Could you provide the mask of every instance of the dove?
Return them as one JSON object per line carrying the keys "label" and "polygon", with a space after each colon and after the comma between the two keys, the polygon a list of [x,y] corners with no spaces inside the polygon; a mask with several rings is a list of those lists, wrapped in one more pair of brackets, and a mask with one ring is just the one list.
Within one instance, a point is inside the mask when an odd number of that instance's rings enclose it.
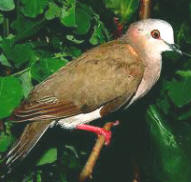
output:
{"label": "dove", "polygon": [[11,117],[14,122],[19,123],[25,122],[26,126],[20,137],[7,154],[4,159],[4,165],[8,168],[14,166],[16,162],[24,159],[47,130],[49,128],[56,125],[60,125],[63,129],[74,130],[84,130],[93,132],[99,135],[104,135],[106,144],[110,143],[111,132],[89,124],[90,122],[104,117],[109,114],[121,109],[126,109],[136,101],[149,92],[160,76],[162,65],[162,52],[167,51],[175,51],[181,54],[181,51],[175,46],[173,28],[168,22],[158,19],[146,19],[135,22],[130,25],[126,33],[117,39],[103,44],[93,48],[85,52],[79,57],[69,63],[50,76],[45,80],[34,87],[27,99],[23,101],[19,107],[15,109]]}

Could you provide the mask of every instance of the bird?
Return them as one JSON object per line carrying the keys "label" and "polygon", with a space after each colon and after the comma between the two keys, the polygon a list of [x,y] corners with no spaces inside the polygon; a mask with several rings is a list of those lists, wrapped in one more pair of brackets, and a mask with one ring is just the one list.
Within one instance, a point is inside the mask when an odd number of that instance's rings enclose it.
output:
{"label": "bird", "polygon": [[124,35],[117,39],[105,43],[86,51],[79,57],[73,60],[50,76],[45,80],[35,86],[27,98],[13,112],[11,116],[12,121],[18,123],[26,123],[24,130],[20,137],[6,155],[4,159],[4,164],[7,168],[12,168],[18,161],[22,161],[29,153],[45,132],[52,126],[59,125],[64,129],[73,130],[87,130],[104,136],[106,144],[110,144],[111,132],[89,124],[90,122],[104,117],[113,112],[126,109],[139,99],[146,95],[158,80],[160,76],[162,65],[162,52],[167,51],[175,51],[181,54],[181,52],[176,46],[174,42],[174,35],[172,26],[166,21],[159,19],[144,19],[131,24]]}

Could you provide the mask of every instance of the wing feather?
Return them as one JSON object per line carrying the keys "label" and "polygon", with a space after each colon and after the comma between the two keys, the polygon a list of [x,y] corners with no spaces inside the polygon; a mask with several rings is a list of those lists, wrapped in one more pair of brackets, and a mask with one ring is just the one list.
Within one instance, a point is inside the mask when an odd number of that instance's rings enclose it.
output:
{"label": "wing feather", "polygon": [[35,107],[35,104],[29,105],[25,102],[18,108],[14,111],[10,119],[17,122],[30,121],[38,120],[55,119],[63,117],[67,117],[81,113],[80,109],[72,103],[71,102],[67,102],[48,104],[37,104]]}

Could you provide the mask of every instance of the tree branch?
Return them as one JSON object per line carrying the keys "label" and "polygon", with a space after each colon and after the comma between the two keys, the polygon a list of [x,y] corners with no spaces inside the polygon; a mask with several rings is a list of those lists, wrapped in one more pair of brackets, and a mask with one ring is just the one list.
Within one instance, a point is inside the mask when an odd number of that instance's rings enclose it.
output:
{"label": "tree branch", "polygon": [[151,11],[151,0],[140,0],[140,4],[139,15],[139,19],[145,19],[150,17]]}
{"label": "tree branch", "polygon": [[[84,182],[86,179],[91,178],[92,172],[98,158],[102,148],[103,148],[104,144],[105,144],[105,140],[104,136],[99,135],[97,139],[95,144],[89,157],[85,165],[80,174],[79,179],[80,182]],[[109,131],[114,124],[115,126],[115,122],[109,122],[105,124],[103,128]]]}

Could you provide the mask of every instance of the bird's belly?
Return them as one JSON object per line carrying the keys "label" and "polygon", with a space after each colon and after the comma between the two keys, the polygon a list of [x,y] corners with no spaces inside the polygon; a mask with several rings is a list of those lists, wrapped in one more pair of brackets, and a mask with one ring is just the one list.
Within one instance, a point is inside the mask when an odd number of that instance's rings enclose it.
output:
{"label": "bird's belly", "polygon": [[77,125],[84,124],[89,122],[100,118],[101,117],[100,112],[100,110],[103,108],[101,107],[98,109],[97,109],[94,111],[87,113],[83,114],[79,114],[74,116],[62,119],[60,119],[57,123],[62,127],[66,129],[72,129],[76,128]]}

